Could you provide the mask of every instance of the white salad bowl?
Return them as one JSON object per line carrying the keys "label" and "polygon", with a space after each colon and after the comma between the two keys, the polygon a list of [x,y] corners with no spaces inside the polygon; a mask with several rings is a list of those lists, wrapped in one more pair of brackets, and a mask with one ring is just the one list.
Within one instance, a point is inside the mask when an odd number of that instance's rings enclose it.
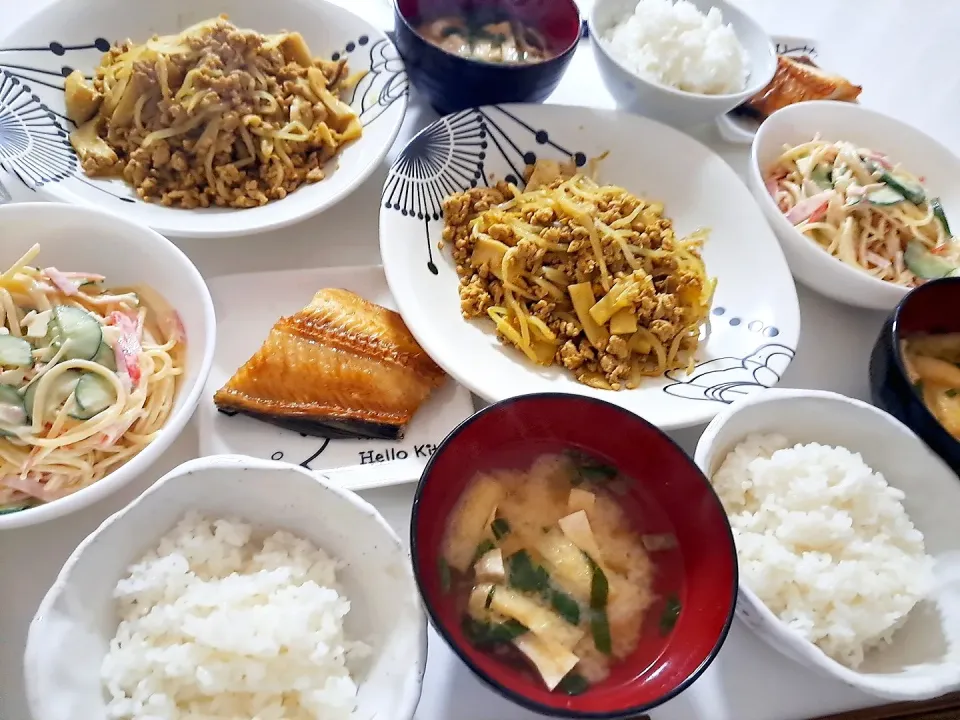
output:
{"label": "white salad bowl", "polygon": [[818,134],[823,140],[846,140],[866,148],[886,154],[891,160],[923,180],[925,189],[933,197],[939,197],[948,218],[960,224],[960,159],[937,141],[910,125],[857,104],[829,101],[810,101],[789,106],[774,113],[761,126],[754,139],[748,177],[750,187],[779,240],[795,278],[815,291],[845,304],[876,310],[892,310],[910,289],[878,279],[831,256],[815,242],[796,230],[779,209],[765,186],[765,174],[783,151],[784,146],[794,146],[811,140]]}
{"label": "white salad bowl", "polygon": [[[333,206],[361,185],[379,166],[396,137],[404,117],[408,91],[406,73],[395,47],[382,31],[351,12],[324,0],[278,0],[268,3],[257,0],[170,0],[159,2],[126,2],[122,0],[54,0],[0,41],[0,128],[0,154],[4,167],[20,178],[27,186],[54,200],[101,207],[149,226],[169,237],[228,237],[258,233],[290,225]],[[249,209],[209,208],[190,209],[172,208],[140,200],[133,188],[120,179],[86,177],[67,138],[74,125],[65,117],[64,76],[76,68],[91,76],[108,45],[128,39],[141,44],[155,34],[173,34],[225,12],[234,24],[266,34],[287,30],[301,33],[314,56],[330,59],[346,58],[351,72],[367,73],[346,100],[360,116],[363,136],[344,148],[327,166],[327,178],[302,186],[282,199]],[[8,32],[0,23],[0,36]]]}
{"label": "white salad bowl", "polygon": [[42,601],[29,630],[24,659],[26,694],[32,716],[46,720],[106,720],[106,702],[100,676],[101,664],[119,624],[112,592],[131,564],[157,544],[189,510],[245,520],[261,530],[285,530],[311,541],[343,564],[336,576],[352,606],[345,619],[345,632],[352,639],[368,643],[372,652],[354,678],[359,688],[354,720],[410,720],[418,703],[426,659],[426,625],[410,563],[397,535],[373,507],[355,494],[332,486],[298,466],[239,456],[221,455],[190,461],[169,472],[138,499],[109,518],[77,547]]}
{"label": "white salad bowl", "polygon": [[900,700],[926,700],[960,688],[960,534],[957,530],[955,509],[960,505],[960,481],[944,462],[902,423],[872,405],[834,393],[820,391],[773,389],[744,400],[719,413],[704,431],[696,449],[695,462],[711,478],[729,452],[750,433],[781,434],[794,444],[816,443],[843,447],[862,456],[865,463],[906,494],[903,503],[912,522],[924,535],[926,552],[935,559],[935,587],[930,596],[915,607],[890,644],[868,652],[865,661],[856,671],[839,664],[776,617],[741,579],[736,615],[769,645],[795,661],[876,696]]}
{"label": "white salad bowl", "polygon": [[128,462],[94,483],[70,495],[46,504],[0,516],[0,530],[31,525],[55,519],[85,507],[113,493],[138,476],[160,457],[181,432],[197,407],[204,384],[211,369],[216,341],[215,316],[212,298],[200,273],[186,255],[172,243],[154,231],[104,211],[55,203],[18,203],[0,207],[0,272],[5,271],[36,243],[41,246],[37,261],[43,267],[53,266],[63,271],[85,271],[105,275],[105,287],[146,287],[159,294],[179,316],[185,331],[187,348],[184,373],[180,380],[174,405],[166,422],[154,440]]}
{"label": "white salad bowl", "polygon": [[749,73],[744,89],[736,93],[709,95],[683,91],[643,78],[627,68],[611,54],[605,37],[614,25],[632,15],[638,0],[596,0],[588,16],[588,27],[601,77],[618,106],[676,127],[692,127],[714,121],[760,91],[773,78],[777,62],[773,44],[761,25],[742,10],[724,0],[690,0],[700,12],[707,13],[713,6],[721,10],[724,24],[729,24],[749,57]]}

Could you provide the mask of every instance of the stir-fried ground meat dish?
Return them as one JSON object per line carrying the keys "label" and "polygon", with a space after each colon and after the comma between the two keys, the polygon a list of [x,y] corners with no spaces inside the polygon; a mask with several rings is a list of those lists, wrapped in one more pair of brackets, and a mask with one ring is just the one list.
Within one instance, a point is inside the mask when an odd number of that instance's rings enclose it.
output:
{"label": "stir-fried ground meat dish", "polygon": [[324,179],[326,163],[347,143],[361,136],[359,117],[339,96],[354,86],[359,78],[350,77],[346,62],[314,59],[299,32],[268,35],[237,28],[222,17],[197,24],[175,36],[155,37],[141,45],[127,41],[111,48],[105,55],[91,83],[77,70],[66,81],[67,113],[78,126],[70,139],[88,176],[121,176],[134,187],[141,199],[172,207],[191,208],[217,206],[249,209],[282,198],[304,184]]}
{"label": "stir-fried ground meat dish", "polygon": [[445,223],[441,246],[450,246],[460,281],[461,310],[465,319],[490,318],[495,323],[499,339],[520,349],[531,360],[542,365],[559,364],[573,373],[579,381],[596,388],[617,390],[637,387],[644,376],[658,376],[671,369],[690,368],[703,326],[707,320],[715,282],[707,276],[700,252],[705,230],[679,240],[660,203],[648,202],[614,186],[601,186],[557,162],[541,161],[529,171],[525,191],[503,182],[488,188],[474,188],[448,197],[443,204]]}

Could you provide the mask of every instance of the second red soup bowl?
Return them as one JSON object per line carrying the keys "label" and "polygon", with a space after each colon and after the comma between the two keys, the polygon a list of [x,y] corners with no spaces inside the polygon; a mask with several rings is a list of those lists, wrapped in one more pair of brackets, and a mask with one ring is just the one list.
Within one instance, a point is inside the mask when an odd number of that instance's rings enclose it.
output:
{"label": "second red soup bowl", "polygon": [[[480,679],[509,700],[538,713],[567,718],[626,718],[643,713],[676,696],[694,682],[715,658],[727,636],[734,613],[738,575],[735,545],[725,513],[707,478],[668,436],[636,415],[604,401],[571,394],[538,394],[515,397],[487,407],[460,425],[440,444],[421,477],[413,507],[411,543],[415,576],[431,622],[450,647]],[[621,517],[649,552],[652,601],[643,612],[637,646],[622,658],[609,657],[609,676],[574,691],[566,681],[551,691],[514,645],[476,647],[476,634],[468,640],[471,620],[464,622],[471,587],[476,581],[451,569],[444,552],[450,518],[459,515],[459,501],[478,474],[501,470],[524,472],[545,456],[565,458],[561,463],[589,463],[583,470],[616,472],[613,483],[598,492],[619,507]],[[596,567],[583,545],[579,545],[594,571],[594,585],[581,602],[584,634],[591,632],[599,652],[595,623]],[[526,596],[557,609],[549,586]],[[503,566],[511,568],[508,554],[517,550],[515,542],[510,550],[503,546]],[[501,588],[512,584],[513,570],[507,569]],[[499,538],[497,528],[488,520],[489,529]],[[491,608],[492,589],[484,607]]]}

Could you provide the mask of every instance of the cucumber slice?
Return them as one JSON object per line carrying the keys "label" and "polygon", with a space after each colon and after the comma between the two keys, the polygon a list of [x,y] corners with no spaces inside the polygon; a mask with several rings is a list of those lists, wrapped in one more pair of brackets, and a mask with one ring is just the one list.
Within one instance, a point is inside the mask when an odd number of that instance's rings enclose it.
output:
{"label": "cucumber slice", "polygon": [[[84,374],[78,370],[68,370],[59,376],[46,395],[47,408],[58,408],[63,405],[74,391],[80,378]],[[36,391],[39,385],[39,380],[29,386],[23,396],[23,404],[28,415],[32,422],[34,414],[34,404]]]}
{"label": "cucumber slice", "polygon": [[927,279],[933,279],[945,277],[957,271],[957,267],[944,258],[931,253],[924,244],[918,241],[910,241],[904,253],[904,262],[908,269],[920,278]]}
{"label": "cucumber slice", "polygon": [[907,200],[914,204],[918,205],[926,199],[925,191],[921,185],[905,179],[896,177],[884,170],[880,179],[890,188],[900,194]]}
{"label": "cucumber slice", "polygon": [[830,171],[828,167],[823,165],[819,165],[811,172],[810,177],[813,182],[822,189],[827,190],[833,189],[834,185],[830,175]]}
{"label": "cucumber slice", "polygon": [[57,306],[53,309],[48,336],[51,341],[59,347],[65,342],[69,341],[63,359],[73,359],[92,360],[97,353],[102,342],[102,330],[100,324],[93,315],[82,309],[71,306]]}
{"label": "cucumber slice", "polygon": [[28,341],[24,339],[10,335],[0,335],[0,366],[7,367],[32,367],[34,363],[32,352],[32,347]]}
{"label": "cucumber slice", "polygon": [[0,515],[10,514],[22,511],[28,509],[30,505],[23,504],[25,505],[17,505],[2,507],[0,507]]}
{"label": "cucumber slice", "polygon": [[953,237],[943,208],[939,198],[933,198],[930,202],[934,215],[939,221],[943,227],[944,231],[947,235]]}
{"label": "cucumber slice", "polygon": [[112,385],[100,375],[93,373],[84,373],[76,384],[75,399],[78,406],[70,413],[72,417],[83,420],[90,419],[114,404],[117,396]]}
{"label": "cucumber slice", "polygon": [[865,197],[871,204],[879,206],[892,206],[903,202],[906,200],[905,196],[888,186],[879,188],[868,192]]}
{"label": "cucumber slice", "polygon": [[[27,421],[27,414],[24,405],[24,401],[17,389],[6,385],[0,385],[0,424],[9,427],[16,427],[25,425]],[[13,434],[1,429],[0,430],[0,435],[9,436]]]}
{"label": "cucumber slice", "polygon": [[117,371],[116,358],[115,353],[109,346],[102,342],[101,343],[97,352],[93,359],[93,361],[115,372]]}

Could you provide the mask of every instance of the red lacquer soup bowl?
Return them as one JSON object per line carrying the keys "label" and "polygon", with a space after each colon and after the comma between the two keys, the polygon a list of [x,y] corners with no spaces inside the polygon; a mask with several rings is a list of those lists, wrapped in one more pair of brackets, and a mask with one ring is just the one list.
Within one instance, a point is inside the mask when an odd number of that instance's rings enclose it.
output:
{"label": "red lacquer soup bowl", "polygon": [[[414,572],[431,622],[450,647],[481,680],[508,699],[537,713],[570,718],[625,718],[642,713],[674,697],[695,681],[716,657],[728,633],[736,605],[737,559],[731,531],[723,509],[709,482],[688,456],[664,433],[636,415],[604,401],[572,394],[537,394],[511,398],[484,409],[460,425],[440,445],[421,477],[413,508],[411,538]],[[609,678],[576,695],[548,690],[536,674],[470,644],[461,628],[463,605],[452,597],[442,551],[448,520],[462,494],[477,473],[497,469],[525,470],[541,455],[572,451],[579,452],[616,468],[627,481],[619,484],[616,499],[636,531],[643,535],[672,535],[677,541],[664,560],[654,560],[653,592],[657,598],[645,614],[638,647],[627,658],[613,661]],[[669,604],[677,612],[666,630],[663,625],[664,611]]]}

